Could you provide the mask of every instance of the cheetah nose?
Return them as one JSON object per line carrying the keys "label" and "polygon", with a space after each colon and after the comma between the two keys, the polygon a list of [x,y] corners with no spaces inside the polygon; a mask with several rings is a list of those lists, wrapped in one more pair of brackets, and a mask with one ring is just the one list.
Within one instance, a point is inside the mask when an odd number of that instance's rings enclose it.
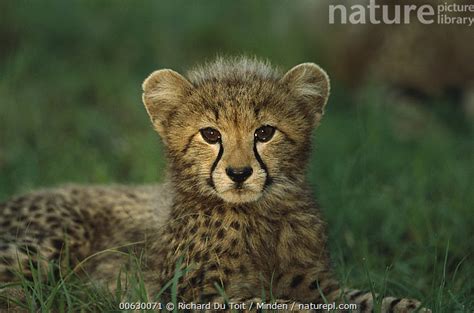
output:
{"label": "cheetah nose", "polygon": [[254,170],[250,167],[237,168],[227,167],[226,169],[226,173],[230,178],[233,181],[237,183],[242,183],[249,177],[250,177]]}

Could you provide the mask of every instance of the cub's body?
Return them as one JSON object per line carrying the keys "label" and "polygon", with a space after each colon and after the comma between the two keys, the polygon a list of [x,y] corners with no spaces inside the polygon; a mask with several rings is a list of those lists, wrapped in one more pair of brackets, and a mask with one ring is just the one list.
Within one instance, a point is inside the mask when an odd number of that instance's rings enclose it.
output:
{"label": "cub's body", "polygon": [[[107,249],[131,247],[141,245],[149,234],[157,232],[168,218],[171,205],[172,191],[169,184],[148,186],[86,186],[72,185],[59,188],[42,190],[14,198],[0,205],[0,281],[5,282],[15,278],[14,272],[20,262],[27,277],[29,273],[29,258],[36,258],[36,253],[40,252],[42,256],[39,260],[44,262],[58,260],[67,242],[69,255],[72,267],[88,256]],[[111,273],[106,269],[110,266],[92,259],[85,265],[92,269],[97,269],[95,277],[108,279],[117,275],[117,263],[110,267]]]}
{"label": "cub's body", "polygon": [[[143,83],[143,100],[154,127],[165,144],[169,161],[170,178],[168,184],[142,187],[70,187],[36,193],[13,199],[1,206],[0,255],[0,282],[13,280],[12,272],[20,265],[14,255],[20,255],[20,264],[28,268],[28,254],[38,251],[44,261],[59,261],[66,246],[74,263],[88,258],[84,270],[94,272],[96,278],[110,284],[115,281],[123,256],[111,257],[97,252],[113,248],[119,249],[132,248],[144,253],[144,279],[151,298],[162,290],[178,271],[182,272],[178,282],[178,295],[182,300],[200,302],[224,302],[221,289],[231,301],[245,301],[262,295],[262,291],[278,301],[294,301],[306,303],[341,302],[357,303],[361,312],[370,312],[374,306],[373,294],[354,290],[342,290],[333,276],[326,241],[326,227],[305,177],[310,151],[312,132],[322,118],[329,93],[329,79],[322,69],[311,63],[300,64],[283,75],[266,63],[253,59],[240,58],[231,60],[220,59],[190,72],[186,78],[169,69],[153,72]],[[420,306],[416,300],[387,297],[382,300],[382,312],[408,312]],[[169,290],[165,290],[161,300],[171,299]]]}

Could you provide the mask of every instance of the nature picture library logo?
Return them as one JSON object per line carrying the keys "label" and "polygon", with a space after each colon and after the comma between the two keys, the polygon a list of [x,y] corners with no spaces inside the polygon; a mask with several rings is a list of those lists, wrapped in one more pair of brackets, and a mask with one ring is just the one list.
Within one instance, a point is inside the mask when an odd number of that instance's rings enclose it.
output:
{"label": "nature picture library logo", "polygon": [[343,24],[410,24],[416,18],[420,23],[425,24],[460,25],[465,25],[471,27],[474,23],[474,4],[462,4],[454,2],[442,2],[431,4],[381,4],[383,1],[370,0],[362,2],[365,4],[333,4],[329,5],[329,23],[332,24],[338,23]]}

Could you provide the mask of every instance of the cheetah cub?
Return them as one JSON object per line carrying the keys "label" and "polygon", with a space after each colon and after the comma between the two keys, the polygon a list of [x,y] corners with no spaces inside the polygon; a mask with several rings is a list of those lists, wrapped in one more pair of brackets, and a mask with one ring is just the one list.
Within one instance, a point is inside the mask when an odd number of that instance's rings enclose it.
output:
{"label": "cheetah cub", "polygon": [[[229,300],[248,301],[259,297],[265,289],[279,303],[357,303],[359,312],[371,312],[374,308],[373,294],[363,291],[342,289],[333,277],[327,246],[326,226],[305,179],[305,174],[310,154],[311,134],[322,118],[330,90],[328,76],[320,67],[312,63],[299,64],[282,75],[268,64],[252,58],[220,59],[193,70],[185,77],[169,69],[155,71],[143,82],[143,101],[152,123],[165,145],[169,163],[169,182],[162,185],[135,187],[90,187],[70,186],[53,190],[46,190],[15,198],[0,206],[0,281],[12,281],[18,265],[28,274],[28,255],[41,255],[42,261],[54,261],[61,257],[66,237],[71,261],[75,263],[101,250],[147,239],[143,246],[146,256],[145,282],[150,296],[157,295],[175,274],[178,263],[185,272],[178,281],[178,294],[182,301],[204,303],[223,300],[222,289]],[[115,282],[118,269],[115,259],[98,257],[88,261],[99,279]],[[381,312],[411,312],[419,309],[420,302],[408,299],[388,297],[381,300]],[[162,299],[170,295],[165,292]]]}

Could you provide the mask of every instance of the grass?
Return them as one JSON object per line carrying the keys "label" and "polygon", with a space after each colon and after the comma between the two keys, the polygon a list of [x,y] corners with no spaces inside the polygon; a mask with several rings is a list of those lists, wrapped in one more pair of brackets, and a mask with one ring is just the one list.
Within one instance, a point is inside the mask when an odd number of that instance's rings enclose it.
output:
{"label": "grass", "polygon": [[[201,5],[146,2],[140,8],[124,2],[108,6],[90,1],[70,2],[66,8],[61,1],[48,1],[41,4],[29,2],[5,2],[0,5],[0,155],[0,202],[17,193],[68,182],[91,183],[148,183],[162,180],[165,161],[158,137],[152,130],[140,100],[140,82],[153,69],[166,66],[182,71],[194,63],[221,53],[256,53],[286,67],[308,60],[316,60],[331,52],[321,49],[321,42],[313,38],[298,10],[282,1],[270,6],[268,2],[236,4],[229,1]],[[355,95],[334,81],[333,92],[323,123],[315,133],[315,150],[308,173],[329,224],[330,247],[335,267],[343,285],[421,299],[436,312],[470,312],[474,310],[474,272],[472,230],[474,226],[474,161],[473,129],[452,103],[429,103],[420,120],[407,118],[394,103],[388,101],[382,88],[369,85]],[[113,294],[75,274],[67,278],[48,275],[48,280],[20,281],[27,295],[26,306],[33,312],[59,308],[60,312],[114,311],[126,297],[133,302],[143,298],[145,294],[138,274],[130,274],[131,293],[125,294],[124,289]],[[242,14],[249,18],[237,28],[235,23]]]}
{"label": "grass", "polygon": [[472,259],[473,243],[465,239],[474,224],[472,210],[474,197],[470,191],[473,185],[472,142],[472,130],[463,134],[448,128],[440,119],[441,115],[433,114],[428,120],[423,132],[416,137],[404,140],[395,132],[394,119],[396,108],[384,100],[380,91],[369,88],[361,101],[365,105],[350,109],[335,106],[333,112],[329,111],[324,122],[316,136],[317,150],[311,173],[311,180],[317,184],[319,197],[329,222],[333,255],[342,277],[350,274],[350,286],[356,280],[370,290],[372,281],[379,293],[386,283],[386,294],[408,294],[426,301],[437,312],[469,312],[473,306],[473,285],[470,279],[474,269],[468,264]]}

